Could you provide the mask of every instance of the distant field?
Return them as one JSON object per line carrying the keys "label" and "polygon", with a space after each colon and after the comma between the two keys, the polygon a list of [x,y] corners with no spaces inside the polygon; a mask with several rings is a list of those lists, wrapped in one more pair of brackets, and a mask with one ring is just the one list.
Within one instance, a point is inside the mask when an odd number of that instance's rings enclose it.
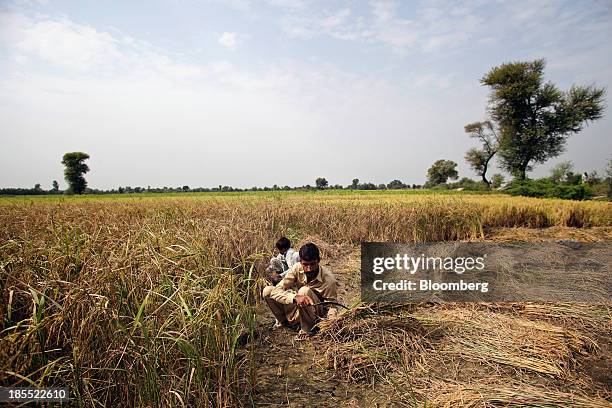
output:
{"label": "distant field", "polygon": [[[411,190],[355,191],[349,190],[299,191],[217,192],[195,193],[151,193],[68,196],[64,195],[20,196],[0,196],[0,205],[27,203],[64,203],[71,204],[87,202],[150,203],[168,203],[175,200],[188,206],[188,202],[217,203],[225,202],[278,203],[289,205],[300,203],[329,205],[396,204],[400,207],[407,205],[420,209],[424,206],[435,212],[439,207],[481,212],[486,216],[482,221],[485,225],[489,222],[506,226],[532,226],[537,227],[557,225],[581,226],[605,226],[612,224],[612,203],[604,201],[575,201],[555,199],[538,199],[526,197],[515,197],[494,192],[465,192],[453,190],[434,191],[433,190]],[[493,219],[496,215],[506,219]],[[544,217],[538,221],[534,217]],[[582,225],[570,224],[584,222]],[[517,215],[524,217],[518,220]]]}
{"label": "distant field", "polygon": [[362,241],[418,242],[448,240],[478,240],[486,238],[489,230],[497,228],[522,228],[522,232],[546,227],[605,228],[607,235],[612,224],[612,203],[520,198],[499,194],[415,191],[356,191],[211,193],[6,197],[0,198],[0,316],[0,385],[69,385],[77,402],[87,406],[252,406],[252,390],[256,382],[255,345],[257,286],[260,282],[261,264],[279,236],[286,235],[295,242],[313,237],[330,245],[355,245]]}
{"label": "distant field", "polygon": [[252,197],[265,198],[282,197],[286,198],[293,197],[347,197],[374,197],[379,198],[384,197],[434,195],[459,195],[463,196],[468,195],[503,195],[498,193],[489,191],[470,192],[469,194],[463,191],[451,190],[429,190],[425,189],[405,190],[337,190],[330,189],[326,190],[293,190],[285,191],[281,190],[273,191],[253,191],[231,192],[184,192],[146,193],[117,194],[55,195],[7,196],[0,196],[0,200],[9,200],[13,199],[20,200],[67,200],[114,199],[118,198],[123,199],[139,199],[160,197],[165,198],[175,197],[178,198],[192,198],[237,197]]}

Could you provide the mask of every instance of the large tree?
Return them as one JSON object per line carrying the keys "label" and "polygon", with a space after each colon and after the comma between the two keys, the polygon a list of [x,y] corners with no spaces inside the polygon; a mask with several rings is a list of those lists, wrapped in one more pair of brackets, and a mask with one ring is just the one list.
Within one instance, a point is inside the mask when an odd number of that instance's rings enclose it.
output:
{"label": "large tree", "polygon": [[83,175],[89,171],[89,167],[83,162],[90,157],[88,154],[81,152],[71,152],[64,154],[62,163],[65,167],[64,173],[65,179],[69,186],[69,191],[78,194],[82,194],[85,190],[87,186],[87,183]]}
{"label": "large tree", "polygon": [[593,86],[573,86],[567,91],[561,91],[552,82],[544,82],[544,73],[545,63],[542,58],[531,62],[515,62],[503,64],[490,70],[480,81],[491,88],[489,107],[490,115],[500,128],[500,139],[499,154],[502,167],[520,180],[525,179],[527,171],[532,170],[534,164],[541,163],[560,154],[564,151],[566,140],[570,134],[580,132],[586,123],[603,117],[605,89]]}
{"label": "large tree", "polygon": [[435,186],[439,184],[446,183],[449,178],[453,180],[458,179],[458,173],[456,169],[457,163],[453,162],[455,161],[441,159],[436,161],[428,170],[427,175],[428,182],[428,186]]}
{"label": "large tree", "polygon": [[477,139],[481,144],[482,148],[472,148],[466,152],[465,159],[473,170],[482,178],[482,182],[490,187],[490,181],[485,177],[491,160],[497,152],[499,145],[499,137],[494,125],[490,120],[482,122],[477,122],[466,125],[464,129],[471,137]]}

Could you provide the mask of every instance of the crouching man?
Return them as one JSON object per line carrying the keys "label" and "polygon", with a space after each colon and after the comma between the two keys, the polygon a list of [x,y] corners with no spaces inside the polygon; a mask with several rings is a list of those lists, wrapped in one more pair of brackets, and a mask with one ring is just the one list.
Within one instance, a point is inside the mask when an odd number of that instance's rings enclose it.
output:
{"label": "crouching man", "polygon": [[275,248],[278,254],[270,259],[270,264],[266,270],[270,274],[268,278],[274,285],[278,284],[287,273],[289,269],[299,262],[299,254],[291,247],[291,243],[289,239],[285,237],[281,237],[276,243]]}
{"label": "crouching man", "polygon": [[[300,262],[293,266],[276,286],[266,286],[263,291],[263,297],[277,320],[275,327],[292,327],[298,324],[301,328],[295,340],[305,340],[314,333],[313,328],[319,320],[326,317],[332,319],[337,316],[337,309],[332,305],[320,305],[319,303],[326,301],[336,301],[337,295],[337,286],[335,278],[329,268],[320,266],[320,252],[317,246],[311,242],[301,247],[299,251]],[[296,294],[290,290],[296,290]]]}

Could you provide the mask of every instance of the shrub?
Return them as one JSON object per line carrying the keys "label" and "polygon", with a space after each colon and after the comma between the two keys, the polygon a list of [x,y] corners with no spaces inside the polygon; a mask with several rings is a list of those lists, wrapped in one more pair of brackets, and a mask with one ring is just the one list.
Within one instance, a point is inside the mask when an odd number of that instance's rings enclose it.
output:
{"label": "shrub", "polygon": [[550,198],[558,198],[576,200],[584,200],[593,197],[593,190],[587,184],[579,184],[575,185],[569,184],[556,184],[549,177],[535,180],[527,179],[522,181],[516,180],[508,184],[504,191],[515,196],[541,197]]}
{"label": "shrub", "polygon": [[448,187],[451,189],[455,189],[462,188],[465,190],[476,191],[488,191],[489,187],[484,183],[480,181],[476,181],[465,177],[457,182],[453,183],[448,183]]}

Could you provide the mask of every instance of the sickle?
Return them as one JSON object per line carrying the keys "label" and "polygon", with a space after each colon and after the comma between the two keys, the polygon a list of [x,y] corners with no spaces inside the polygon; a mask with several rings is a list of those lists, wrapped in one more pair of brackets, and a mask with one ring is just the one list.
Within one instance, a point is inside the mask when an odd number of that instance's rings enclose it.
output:
{"label": "sickle", "polygon": [[334,301],[323,301],[321,302],[309,305],[310,306],[317,306],[322,305],[320,306],[329,305],[334,305],[339,306],[347,310],[351,310],[350,309],[342,304],[339,303]]}

